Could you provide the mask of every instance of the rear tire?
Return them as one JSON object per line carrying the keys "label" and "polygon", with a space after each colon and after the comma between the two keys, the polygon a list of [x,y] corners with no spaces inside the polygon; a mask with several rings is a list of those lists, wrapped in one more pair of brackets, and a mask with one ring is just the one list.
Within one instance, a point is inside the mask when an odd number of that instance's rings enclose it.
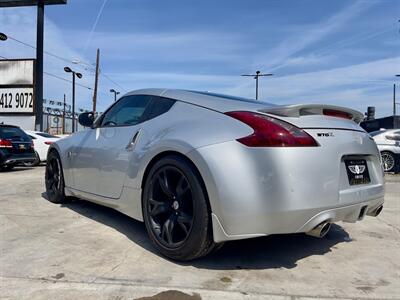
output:
{"label": "rear tire", "polygon": [[34,167],[39,165],[41,161],[40,160],[39,154],[36,151],[35,153],[36,159],[32,162],[28,162],[23,164],[24,166],[29,167]]}
{"label": "rear tire", "polygon": [[381,154],[382,162],[384,171],[387,172],[393,172],[395,168],[395,157],[392,152],[386,151],[382,151]]}
{"label": "rear tire", "polygon": [[152,242],[162,255],[175,260],[186,261],[201,257],[209,253],[214,247],[209,206],[202,179],[195,168],[186,159],[172,154],[161,159],[155,163],[149,172],[145,182],[143,194],[142,208],[145,225],[149,236]]}
{"label": "rear tire", "polygon": [[65,196],[64,189],[65,185],[64,184],[64,180],[62,166],[60,158],[56,151],[51,151],[48,156],[46,167],[45,175],[45,179],[46,191],[49,201],[53,203],[62,203],[67,202],[68,198]]}

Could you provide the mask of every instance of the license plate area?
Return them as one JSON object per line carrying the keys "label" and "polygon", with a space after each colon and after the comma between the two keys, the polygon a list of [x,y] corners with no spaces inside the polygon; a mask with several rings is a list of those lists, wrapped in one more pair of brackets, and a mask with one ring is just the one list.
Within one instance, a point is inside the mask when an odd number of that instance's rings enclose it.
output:
{"label": "license plate area", "polygon": [[345,162],[346,170],[348,177],[349,183],[350,185],[354,185],[367,184],[371,182],[367,163],[365,159],[347,159],[343,162]]}

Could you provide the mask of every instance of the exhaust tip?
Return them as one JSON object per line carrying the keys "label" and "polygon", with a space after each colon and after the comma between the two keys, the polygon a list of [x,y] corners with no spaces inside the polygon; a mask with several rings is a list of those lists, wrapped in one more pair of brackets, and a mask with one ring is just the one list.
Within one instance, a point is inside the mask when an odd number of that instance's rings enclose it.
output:
{"label": "exhaust tip", "polygon": [[322,223],[316,226],[315,228],[308,232],[306,232],[306,234],[312,236],[320,238],[324,237],[329,231],[331,227],[331,223],[327,222],[322,222]]}
{"label": "exhaust tip", "polygon": [[376,217],[381,213],[383,209],[383,205],[379,206],[374,212],[374,216]]}
{"label": "exhaust tip", "polygon": [[322,228],[320,234],[320,236],[321,238],[325,236],[329,231],[331,227],[331,224],[329,223],[325,223]]}

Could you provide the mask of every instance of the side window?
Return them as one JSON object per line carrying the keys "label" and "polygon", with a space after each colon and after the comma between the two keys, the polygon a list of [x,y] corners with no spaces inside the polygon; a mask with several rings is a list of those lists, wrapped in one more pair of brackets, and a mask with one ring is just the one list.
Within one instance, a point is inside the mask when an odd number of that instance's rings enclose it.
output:
{"label": "side window", "polygon": [[150,111],[148,118],[149,119],[155,118],[156,117],[167,112],[172,106],[175,102],[176,101],[168,98],[153,96],[153,98]]}
{"label": "side window", "polygon": [[144,121],[145,112],[148,105],[151,99],[151,96],[143,95],[133,95],[131,96],[127,96],[121,99],[107,111],[101,121],[101,127],[126,126],[130,126],[138,124]]}

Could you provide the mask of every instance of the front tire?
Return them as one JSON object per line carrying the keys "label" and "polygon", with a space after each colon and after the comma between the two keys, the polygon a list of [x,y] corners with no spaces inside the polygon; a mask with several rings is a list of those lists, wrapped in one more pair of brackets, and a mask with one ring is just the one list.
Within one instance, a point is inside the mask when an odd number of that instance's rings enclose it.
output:
{"label": "front tire", "polygon": [[144,220],[149,237],[161,254],[174,260],[187,261],[206,255],[214,248],[211,225],[210,212],[204,186],[198,171],[185,159],[179,156],[171,155],[163,158],[156,162],[148,174],[144,187],[142,208]]}
{"label": "front tire", "polygon": [[381,156],[382,160],[383,168],[385,172],[393,172],[395,167],[395,157],[392,152],[384,151],[382,153],[381,151]]}
{"label": "front tire", "polygon": [[67,197],[65,196],[64,189],[65,185],[64,184],[64,180],[62,166],[60,158],[56,151],[51,151],[48,156],[47,161],[45,175],[45,179],[46,191],[49,201],[55,203],[63,203],[67,201]]}

